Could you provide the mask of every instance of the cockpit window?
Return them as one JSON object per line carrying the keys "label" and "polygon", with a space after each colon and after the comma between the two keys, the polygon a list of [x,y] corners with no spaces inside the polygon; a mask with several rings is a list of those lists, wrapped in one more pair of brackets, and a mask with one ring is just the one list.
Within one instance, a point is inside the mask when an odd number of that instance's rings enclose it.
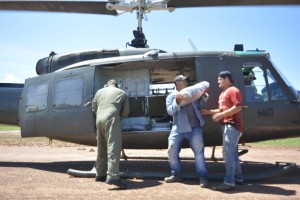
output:
{"label": "cockpit window", "polygon": [[47,84],[38,84],[34,85],[31,85],[28,89],[26,94],[27,100],[26,109],[25,107],[26,112],[33,112],[45,110],[47,106],[48,91],[49,85]]}
{"label": "cockpit window", "polygon": [[70,107],[79,106],[82,104],[83,98],[83,78],[81,77],[76,77],[78,78],[73,78],[60,80],[55,83],[54,90],[54,105],[53,105],[55,109],[61,109]]}
{"label": "cockpit window", "polygon": [[298,92],[292,85],[289,81],[280,70],[274,63],[272,63],[274,67],[280,75],[284,81],[289,87],[289,88],[292,92],[295,97],[297,98],[298,94]]}
{"label": "cockpit window", "polygon": [[242,69],[243,71],[245,91],[246,93],[247,102],[258,102],[267,101],[288,100],[287,96],[284,91],[280,85],[274,77],[270,70],[266,69],[263,69],[262,64],[260,63],[253,62],[249,62],[244,64]]}
{"label": "cockpit window", "polygon": [[266,99],[268,98],[264,97],[260,89],[265,88],[266,84],[266,83],[264,79],[263,71],[261,67],[261,63],[251,62],[243,64],[242,72],[243,70],[244,83],[246,95],[247,102],[260,102],[268,100]]}
{"label": "cockpit window", "polygon": [[[287,97],[282,88],[278,83],[269,70],[267,70],[267,74],[269,86],[269,92],[271,100],[286,100],[287,98]],[[266,88],[265,88],[261,91],[264,93],[266,92]]]}

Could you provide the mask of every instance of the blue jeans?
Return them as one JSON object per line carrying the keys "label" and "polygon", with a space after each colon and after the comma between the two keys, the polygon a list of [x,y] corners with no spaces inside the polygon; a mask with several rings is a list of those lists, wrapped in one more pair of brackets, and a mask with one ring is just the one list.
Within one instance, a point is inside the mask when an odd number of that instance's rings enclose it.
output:
{"label": "blue jeans", "polygon": [[234,179],[244,180],[243,179],[242,172],[239,158],[238,153],[237,145],[241,134],[236,128],[230,125],[223,125],[223,148],[222,150],[225,163],[226,173],[226,175],[224,179],[224,183],[235,187],[235,183]]}
{"label": "blue jeans", "polygon": [[168,152],[169,162],[171,169],[171,174],[174,176],[181,176],[181,164],[179,154],[181,149],[182,143],[185,138],[188,140],[190,146],[193,151],[195,156],[195,160],[196,172],[199,178],[207,180],[207,176],[208,176],[205,163],[204,152],[204,144],[203,140],[202,129],[199,127],[194,127],[193,129],[192,127],[192,132],[182,133],[178,133],[174,131],[171,131],[171,132],[168,139]]}

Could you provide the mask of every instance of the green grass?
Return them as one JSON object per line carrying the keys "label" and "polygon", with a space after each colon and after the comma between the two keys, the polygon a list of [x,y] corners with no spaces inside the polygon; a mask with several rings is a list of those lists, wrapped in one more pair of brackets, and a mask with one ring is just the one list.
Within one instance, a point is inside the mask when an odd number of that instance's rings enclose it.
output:
{"label": "green grass", "polygon": [[296,138],[291,138],[281,139],[265,141],[260,142],[252,143],[253,145],[262,146],[283,147],[299,147],[300,149],[300,137]]}
{"label": "green grass", "polygon": [[15,125],[8,125],[0,124],[0,131],[5,131],[16,130],[20,130],[20,127]]}
{"label": "green grass", "polygon": [[[253,143],[251,143],[251,145],[258,146],[278,147],[293,147],[300,148],[300,137],[296,137],[298,138],[293,138],[281,139],[265,141]],[[19,126],[12,125],[8,125],[0,124],[0,131],[21,130]],[[32,138],[30,139],[36,142],[40,142],[41,140],[45,140],[44,138],[36,138],[34,139]],[[49,139],[45,139],[47,140]]]}

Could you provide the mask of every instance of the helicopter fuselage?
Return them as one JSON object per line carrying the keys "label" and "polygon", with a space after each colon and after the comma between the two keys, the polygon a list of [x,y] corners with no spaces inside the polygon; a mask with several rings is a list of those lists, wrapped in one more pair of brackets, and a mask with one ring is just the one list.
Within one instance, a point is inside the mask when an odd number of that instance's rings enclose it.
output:
{"label": "helicopter fuselage", "polygon": [[[20,124],[22,137],[33,137],[42,136],[59,140],[88,145],[96,145],[96,138],[95,117],[91,108],[91,102],[96,91],[104,86],[109,79],[116,79],[121,89],[126,91],[129,96],[130,106],[130,116],[122,121],[123,143],[123,149],[152,149],[167,148],[167,140],[172,124],[172,117],[168,115],[166,111],[165,98],[174,88],[173,80],[177,75],[182,74],[188,76],[192,84],[202,81],[210,82],[209,99],[205,107],[210,109],[217,108],[220,91],[218,87],[217,78],[218,73],[223,70],[228,70],[232,72],[236,87],[240,89],[243,95],[243,107],[242,114],[245,128],[240,142],[252,142],[265,140],[300,136],[300,101],[299,92],[283,79],[282,75],[276,70],[269,57],[268,53],[257,51],[199,52],[179,52],[168,53],[151,49],[141,49],[134,53],[126,54],[124,50],[118,50],[122,55],[81,60],[67,65],[58,66],[59,57],[55,58],[57,62],[53,65],[43,61],[45,68],[38,68],[41,75],[26,80],[24,85],[1,85],[0,90],[1,97],[0,106],[0,123]],[[222,144],[221,125],[212,121],[211,116],[205,116],[206,123],[203,129],[205,146],[216,146]],[[76,59],[80,54],[73,54]],[[184,147],[189,146],[185,142]]]}

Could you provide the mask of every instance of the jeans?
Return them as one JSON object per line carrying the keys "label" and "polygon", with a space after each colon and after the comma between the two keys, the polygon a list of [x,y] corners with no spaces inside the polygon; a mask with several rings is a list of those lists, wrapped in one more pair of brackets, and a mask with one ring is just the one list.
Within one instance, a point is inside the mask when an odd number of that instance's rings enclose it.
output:
{"label": "jeans", "polygon": [[235,187],[235,183],[234,179],[244,180],[243,179],[242,172],[239,158],[238,153],[237,145],[241,134],[236,128],[231,125],[223,125],[223,148],[222,150],[225,163],[226,173],[224,180],[224,183]]}
{"label": "jeans", "polygon": [[199,178],[206,180],[207,180],[207,176],[208,176],[205,163],[204,152],[204,144],[203,140],[202,129],[199,127],[194,127],[193,129],[192,127],[192,132],[180,133],[173,131],[171,131],[168,141],[169,145],[168,146],[168,152],[169,162],[171,169],[171,174],[174,176],[181,176],[181,164],[179,154],[181,149],[182,143],[185,138],[187,139],[191,148],[194,153],[195,157],[195,160],[196,172]]}

